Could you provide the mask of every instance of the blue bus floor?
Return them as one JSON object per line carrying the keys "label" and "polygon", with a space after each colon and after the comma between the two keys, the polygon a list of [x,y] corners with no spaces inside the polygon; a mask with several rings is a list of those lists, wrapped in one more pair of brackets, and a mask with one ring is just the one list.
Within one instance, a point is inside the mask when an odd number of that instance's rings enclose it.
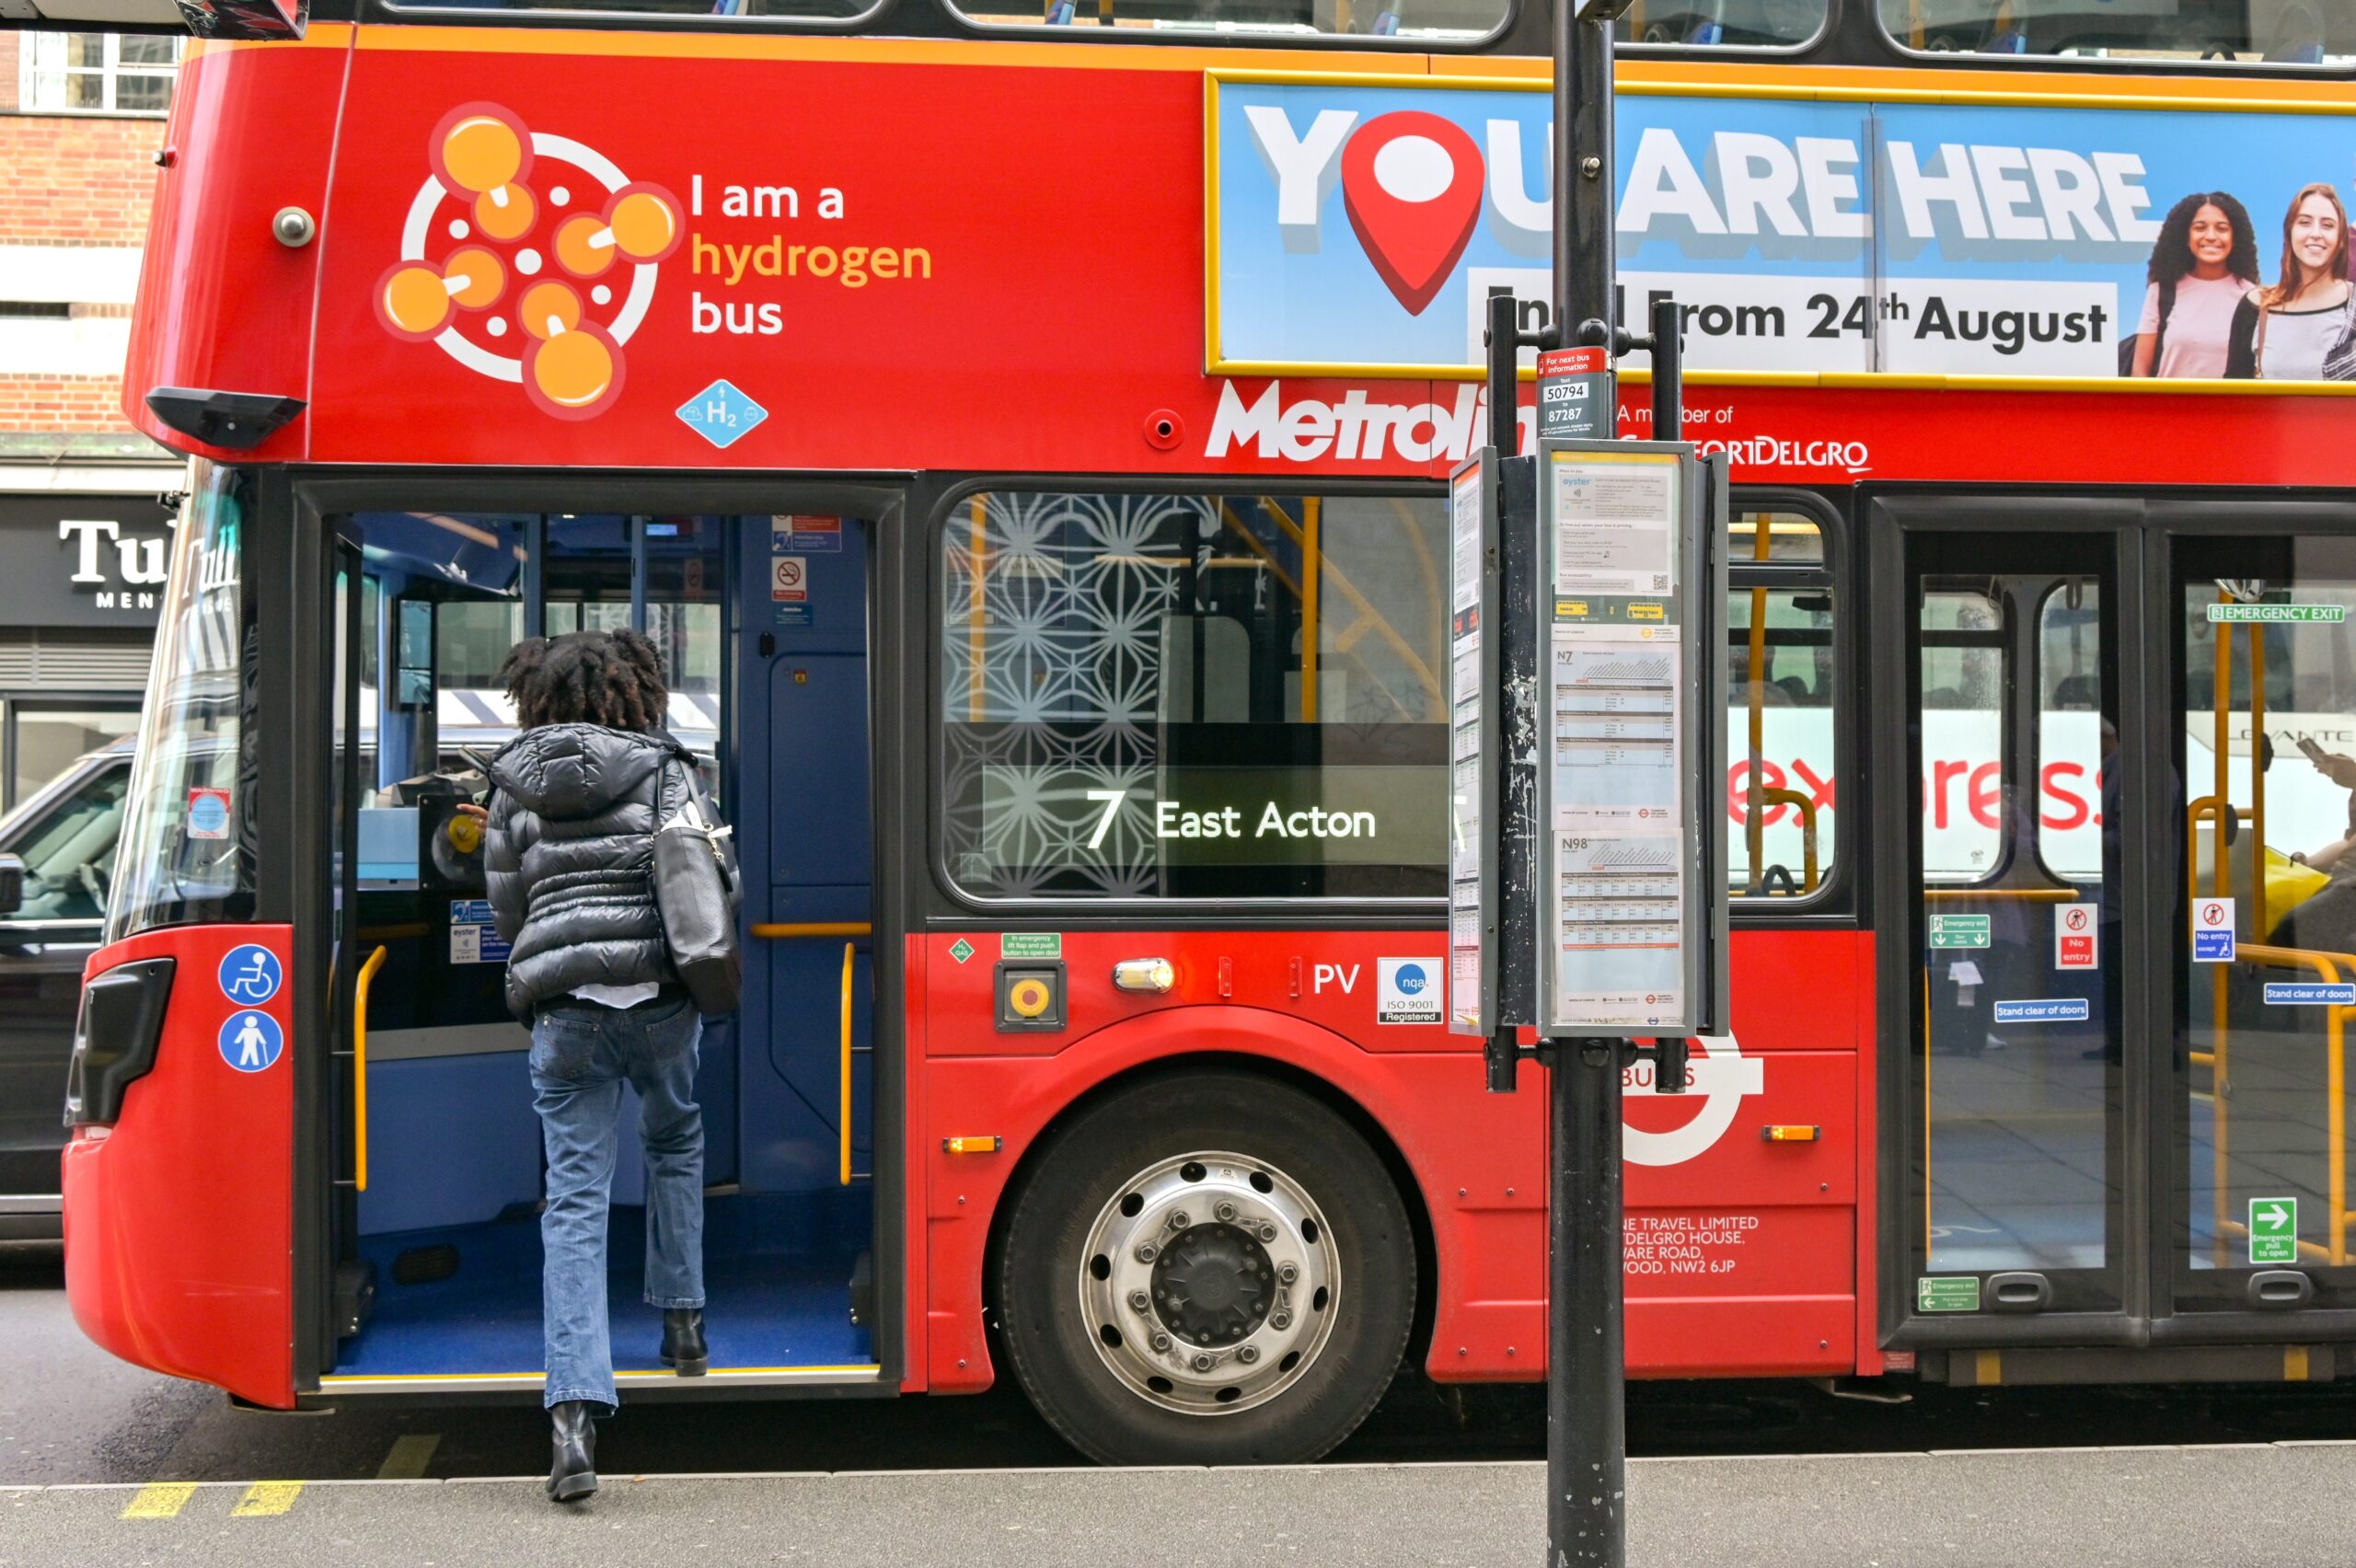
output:
{"label": "blue bus floor", "polygon": [[[536,1253],[530,1269],[487,1269],[431,1284],[397,1286],[381,1268],[373,1314],[360,1334],[343,1343],[335,1376],[473,1376],[539,1372],[543,1366],[541,1290]],[[707,1330],[711,1370],[865,1366],[872,1360],[868,1331],[850,1322],[849,1286],[854,1259],[847,1252],[724,1254],[706,1260]],[[608,1279],[609,1330],[617,1372],[665,1370],[658,1358],[662,1314],[642,1300],[639,1250],[615,1246]]]}

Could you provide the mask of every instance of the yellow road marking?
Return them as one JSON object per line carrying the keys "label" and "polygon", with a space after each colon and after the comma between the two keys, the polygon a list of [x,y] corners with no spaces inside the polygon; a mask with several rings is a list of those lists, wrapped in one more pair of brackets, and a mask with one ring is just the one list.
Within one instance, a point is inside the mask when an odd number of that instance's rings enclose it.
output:
{"label": "yellow road marking", "polygon": [[378,1480],[404,1480],[423,1478],[427,1466],[440,1441],[439,1435],[406,1435],[397,1438],[377,1473]]}
{"label": "yellow road marking", "polygon": [[233,1516],[272,1516],[285,1514],[303,1490],[303,1482],[257,1482],[248,1489],[233,1510]]}
{"label": "yellow road marking", "polygon": [[146,1485],[139,1490],[119,1516],[123,1519],[165,1519],[176,1517],[197,1490],[196,1483],[177,1482]]}

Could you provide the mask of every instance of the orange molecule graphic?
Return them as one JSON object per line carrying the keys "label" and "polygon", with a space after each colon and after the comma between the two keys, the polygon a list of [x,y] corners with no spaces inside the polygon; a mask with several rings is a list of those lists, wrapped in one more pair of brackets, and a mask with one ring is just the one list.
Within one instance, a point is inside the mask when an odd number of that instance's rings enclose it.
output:
{"label": "orange molecule graphic", "polygon": [[537,218],[537,203],[529,188],[519,183],[511,182],[484,190],[475,198],[472,210],[476,226],[486,237],[502,241],[516,241],[530,232]]}
{"label": "orange molecule graphic", "polygon": [[552,248],[557,262],[566,271],[577,277],[593,278],[601,275],[612,265],[616,253],[612,232],[601,218],[588,213],[577,213],[564,219],[556,228]]}
{"label": "orange molecule graphic", "polygon": [[641,182],[623,187],[608,204],[604,216],[613,247],[635,261],[645,263],[661,259],[677,247],[683,236],[678,200],[662,187]]}
{"label": "orange molecule graphic", "polygon": [[[551,151],[536,190],[534,137],[520,116],[499,104],[473,101],[445,114],[427,141],[432,173],[418,231],[403,239],[410,254],[380,277],[372,305],[387,330],[407,340],[437,342],[468,367],[490,376],[520,365],[525,392],[541,410],[558,419],[585,420],[611,406],[620,394],[626,367],[613,323],[630,314],[628,306],[614,308],[614,289],[587,285],[626,261],[644,270],[676,250],[685,242],[684,205],[663,185],[635,181],[612,190],[599,211],[573,210],[581,173],[592,182],[583,194],[613,177],[591,171],[580,153]],[[423,255],[426,220],[458,244],[438,261]],[[465,312],[491,312],[485,320],[462,326]],[[642,271],[630,286],[634,301],[649,278]],[[438,206],[437,198],[456,203],[456,214]],[[551,149],[572,145],[551,138]]]}
{"label": "orange molecule graphic", "polygon": [[375,292],[375,304],[380,321],[398,336],[419,340],[433,338],[446,326],[457,308],[480,309],[495,302],[504,289],[505,271],[496,256],[478,246],[456,250],[440,270],[422,262],[398,263],[382,277]]}
{"label": "orange molecule graphic", "polygon": [[436,175],[454,194],[469,195],[500,190],[518,179],[530,167],[529,136],[519,118],[497,105],[478,103],[462,106],[445,118],[434,133],[430,153]]}
{"label": "orange molecule graphic", "polygon": [[542,281],[525,290],[517,313],[520,324],[530,336],[549,340],[581,327],[583,308],[579,294],[568,285],[560,282]]}
{"label": "orange molecule graphic", "polygon": [[482,309],[497,302],[505,285],[505,268],[495,253],[479,247],[465,247],[452,252],[444,264],[444,275],[456,305],[469,310]]}
{"label": "orange molecule graphic", "polygon": [[561,331],[528,346],[523,362],[526,386],[538,407],[559,418],[582,419],[596,413],[619,389],[623,371],[618,352],[602,329],[587,327]]}
{"label": "orange molecule graphic", "polygon": [[429,338],[438,331],[453,313],[450,295],[445,288],[442,273],[423,263],[404,263],[392,268],[378,285],[375,301],[380,319],[398,335],[410,338]]}

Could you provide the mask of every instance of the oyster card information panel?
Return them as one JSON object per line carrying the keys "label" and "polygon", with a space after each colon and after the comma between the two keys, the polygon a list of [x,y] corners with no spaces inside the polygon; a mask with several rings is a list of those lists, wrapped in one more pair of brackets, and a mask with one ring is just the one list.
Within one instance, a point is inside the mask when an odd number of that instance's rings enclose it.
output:
{"label": "oyster card information panel", "polygon": [[1681,748],[1688,677],[1682,586],[1687,465],[1674,450],[1557,450],[1549,443],[1540,473],[1541,522],[1550,559],[1544,699],[1552,745],[1547,766],[1545,1024],[1549,1032],[1646,1032],[1683,1027],[1696,973],[1687,937],[1697,889],[1689,884],[1687,760]]}

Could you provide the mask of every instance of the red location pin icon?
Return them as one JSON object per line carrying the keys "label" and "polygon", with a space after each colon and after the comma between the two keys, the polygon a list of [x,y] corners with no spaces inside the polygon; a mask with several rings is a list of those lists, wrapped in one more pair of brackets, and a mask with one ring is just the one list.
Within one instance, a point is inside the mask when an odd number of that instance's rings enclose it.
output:
{"label": "red location pin icon", "polygon": [[1420,314],[1438,293],[1472,236],[1482,204],[1484,169],[1479,150],[1467,133],[1451,121],[1426,111],[1399,110],[1379,116],[1357,130],[1342,151],[1342,180],[1346,212],[1367,256],[1393,294],[1411,314]]}

